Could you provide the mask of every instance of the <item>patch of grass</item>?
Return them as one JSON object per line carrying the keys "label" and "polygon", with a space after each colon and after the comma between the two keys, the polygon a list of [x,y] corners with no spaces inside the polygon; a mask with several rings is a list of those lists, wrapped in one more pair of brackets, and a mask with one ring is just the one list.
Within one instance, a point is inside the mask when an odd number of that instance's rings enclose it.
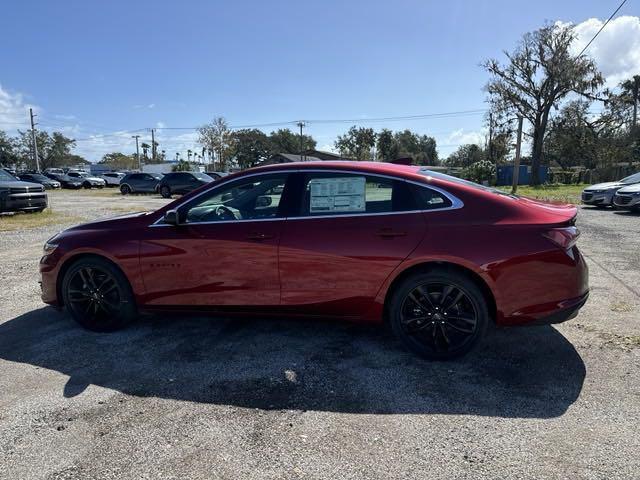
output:
{"label": "patch of grass", "polygon": [[[521,196],[547,201],[564,203],[579,204],[581,200],[581,192],[588,185],[584,184],[572,185],[552,184],[554,185],[526,186],[519,186],[516,193]],[[499,188],[504,191],[510,193],[512,188],[505,186]]]}
{"label": "patch of grass", "polygon": [[85,220],[76,216],[68,215],[48,208],[43,211],[35,213],[19,213],[4,215],[0,215],[0,231],[11,231],[31,229],[57,224],[79,222]]}

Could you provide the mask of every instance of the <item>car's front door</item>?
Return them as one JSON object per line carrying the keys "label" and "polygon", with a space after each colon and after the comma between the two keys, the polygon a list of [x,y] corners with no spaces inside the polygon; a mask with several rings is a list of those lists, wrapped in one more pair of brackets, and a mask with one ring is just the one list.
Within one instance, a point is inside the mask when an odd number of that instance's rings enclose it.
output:
{"label": "car's front door", "polygon": [[278,271],[278,245],[284,221],[280,201],[284,194],[287,174],[276,173],[242,178],[221,185],[196,197],[178,209],[179,226],[160,223],[147,227],[140,245],[140,261],[146,292],[143,302],[148,305],[213,306],[271,306],[280,304],[280,285]]}
{"label": "car's front door", "polygon": [[282,305],[301,313],[316,313],[357,316],[371,303],[386,278],[411,252],[423,238],[426,228],[423,216],[417,212],[411,190],[406,182],[389,178],[344,172],[296,174],[297,196],[300,200],[300,209],[289,217],[283,230],[280,245],[280,274],[282,289]]}

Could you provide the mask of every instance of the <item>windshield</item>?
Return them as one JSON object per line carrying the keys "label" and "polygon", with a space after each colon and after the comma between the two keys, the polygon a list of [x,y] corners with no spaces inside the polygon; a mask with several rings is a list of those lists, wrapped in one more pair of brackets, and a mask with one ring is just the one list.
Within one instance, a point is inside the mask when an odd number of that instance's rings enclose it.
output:
{"label": "windshield", "polygon": [[426,169],[420,169],[419,173],[425,176],[428,176],[452,182],[482,190],[501,195],[508,196],[516,198],[516,195],[510,194],[498,189],[486,186],[480,184],[456,177],[438,172],[433,171]]}
{"label": "windshield", "polygon": [[192,173],[197,179],[207,181],[211,181],[213,180],[210,176],[203,173],[197,172],[192,172]]}
{"label": "windshield", "polygon": [[620,183],[629,185],[630,184],[640,183],[640,172],[635,174],[634,174],[624,178],[620,181]]}
{"label": "windshield", "polygon": [[17,179],[4,170],[0,169],[0,180],[7,181],[16,181]]}

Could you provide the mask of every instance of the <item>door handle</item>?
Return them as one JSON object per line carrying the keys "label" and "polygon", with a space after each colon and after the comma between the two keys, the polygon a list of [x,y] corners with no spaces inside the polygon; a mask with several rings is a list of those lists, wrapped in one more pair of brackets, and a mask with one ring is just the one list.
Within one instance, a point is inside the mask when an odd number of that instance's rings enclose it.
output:
{"label": "door handle", "polygon": [[407,232],[403,231],[397,231],[390,228],[384,228],[377,231],[375,235],[385,238],[391,238],[405,236],[407,235]]}
{"label": "door handle", "polygon": [[259,241],[266,240],[274,238],[274,235],[267,234],[258,232],[254,232],[247,235],[247,239],[252,240]]}

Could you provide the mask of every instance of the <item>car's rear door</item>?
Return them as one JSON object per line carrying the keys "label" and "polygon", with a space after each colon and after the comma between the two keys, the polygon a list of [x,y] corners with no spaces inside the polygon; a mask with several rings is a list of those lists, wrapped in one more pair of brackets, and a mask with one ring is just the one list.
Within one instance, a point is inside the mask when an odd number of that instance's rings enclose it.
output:
{"label": "car's rear door", "polygon": [[[283,225],[285,221],[280,207],[287,176],[284,172],[257,176],[253,175],[228,182],[195,197],[178,209],[182,221],[179,226],[160,223],[147,227],[140,245],[140,260],[146,291],[143,301],[146,305],[211,306],[228,306],[243,307],[280,305],[280,286],[278,268],[278,246]],[[266,193],[273,190],[281,192],[266,199]]]}
{"label": "car's rear door", "polygon": [[279,253],[280,276],[282,288],[282,305],[299,312],[350,316],[358,316],[370,306],[384,280],[412,251],[423,238],[426,229],[424,217],[417,211],[409,185],[404,180],[387,177],[338,171],[332,172],[318,171],[296,174],[298,207],[291,212],[283,229]]}

